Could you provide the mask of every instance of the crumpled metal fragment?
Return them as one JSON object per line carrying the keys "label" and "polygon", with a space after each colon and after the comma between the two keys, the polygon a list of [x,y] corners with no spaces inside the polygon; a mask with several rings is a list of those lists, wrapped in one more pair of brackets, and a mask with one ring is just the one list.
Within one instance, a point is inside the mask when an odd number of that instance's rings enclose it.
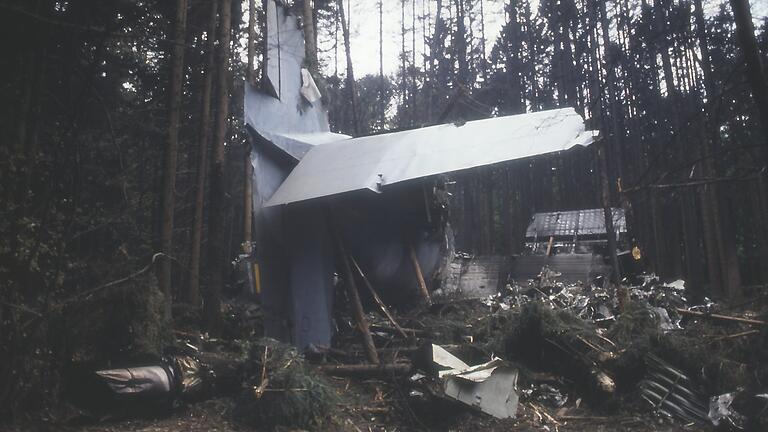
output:
{"label": "crumpled metal fragment", "polygon": [[709,411],[708,416],[713,425],[718,426],[725,420],[734,427],[739,429],[743,429],[744,417],[735,411],[731,406],[738,393],[739,392],[731,392],[710,398],[709,405]]}

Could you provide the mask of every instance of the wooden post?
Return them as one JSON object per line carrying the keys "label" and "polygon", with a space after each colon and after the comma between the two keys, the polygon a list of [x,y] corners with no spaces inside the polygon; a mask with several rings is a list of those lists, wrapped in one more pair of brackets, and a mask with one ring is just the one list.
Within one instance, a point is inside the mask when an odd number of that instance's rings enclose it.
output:
{"label": "wooden post", "polygon": [[550,256],[553,248],[554,242],[554,235],[552,236],[550,236],[548,243],[546,254],[546,256]]}
{"label": "wooden post", "polygon": [[610,259],[612,270],[612,275],[611,280],[617,284],[620,279],[620,272],[616,248],[617,248],[616,237],[613,224],[613,217],[612,208],[610,204],[610,182],[608,170],[608,158],[606,141],[603,140],[598,150],[598,156],[601,169],[600,169],[602,189],[602,201],[604,213],[604,220],[608,244],[608,252],[610,255]]}
{"label": "wooden post", "polygon": [[[245,142],[246,147],[244,158],[244,177],[243,200],[243,238],[242,247],[243,253],[247,254],[252,257],[254,252],[253,243],[253,166],[251,162],[251,143],[249,138]],[[259,273],[257,269],[257,264],[253,263],[251,266],[251,270],[253,277],[251,281],[252,282],[248,288],[248,292],[254,294],[260,294],[260,283],[257,278],[259,278]]]}
{"label": "wooden post", "polygon": [[426,285],[420,265],[414,248],[412,244],[409,244],[409,248],[410,256],[416,275],[419,285],[420,293],[429,306],[432,304],[431,298]]}
{"label": "wooden post", "polygon": [[363,280],[367,287],[370,293],[381,309],[384,314],[390,322],[404,338],[408,339],[408,335],[405,332],[395,320],[389,311],[387,307],[381,299],[378,294],[374,289],[372,285],[365,275],[353,256],[350,256],[351,261],[356,270]]}
{"label": "wooden post", "polygon": [[361,334],[363,346],[365,350],[369,361],[374,364],[379,364],[379,360],[374,343],[371,336],[368,323],[366,319],[353,274],[350,263],[349,256],[346,251],[343,240],[331,216],[329,220],[338,249],[339,254],[342,262],[345,279],[345,284],[350,300],[352,304],[353,314]]}

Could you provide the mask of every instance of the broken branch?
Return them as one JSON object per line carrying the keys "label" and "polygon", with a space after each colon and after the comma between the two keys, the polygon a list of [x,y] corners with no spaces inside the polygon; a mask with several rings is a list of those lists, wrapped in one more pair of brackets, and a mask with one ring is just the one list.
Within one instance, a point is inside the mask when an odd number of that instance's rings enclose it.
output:
{"label": "broken branch", "polygon": [[755,325],[760,325],[765,326],[767,323],[764,321],[745,318],[728,316],[724,315],[716,314],[711,314],[697,311],[693,311],[685,309],[680,308],[676,308],[676,311],[683,315],[686,315],[719,320],[728,321],[738,322]]}
{"label": "broken branch", "polygon": [[369,361],[374,364],[378,364],[379,360],[364,312],[357,288],[347,252],[342,238],[336,227],[335,223],[331,221],[332,230],[335,238],[342,263],[346,280],[345,284],[352,306],[355,319],[361,334],[362,342],[366,352]]}
{"label": "broken branch", "polygon": [[362,376],[366,377],[375,376],[388,376],[394,374],[400,375],[409,373],[412,369],[412,365],[408,363],[393,363],[389,364],[363,365],[358,364],[352,365],[345,364],[335,365],[325,365],[317,367],[321,371],[336,376]]}
{"label": "broken branch", "polygon": [[[374,324],[370,326],[373,330],[392,334],[400,332],[398,330],[384,325]],[[415,336],[421,335],[425,335],[426,333],[425,331],[416,329],[400,327],[400,330],[404,331],[405,333],[409,333]]]}
{"label": "broken branch", "polygon": [[353,256],[350,256],[350,260],[363,280],[370,293],[373,297],[376,302],[379,306],[386,317],[395,328],[406,340],[408,336],[405,332],[399,325],[389,311],[387,307],[374,289],[372,285],[365,275]]}
{"label": "broken branch", "polygon": [[416,275],[422,297],[426,300],[427,304],[431,306],[432,304],[431,298],[427,288],[419,262],[414,248],[412,244],[409,244],[410,256]]}

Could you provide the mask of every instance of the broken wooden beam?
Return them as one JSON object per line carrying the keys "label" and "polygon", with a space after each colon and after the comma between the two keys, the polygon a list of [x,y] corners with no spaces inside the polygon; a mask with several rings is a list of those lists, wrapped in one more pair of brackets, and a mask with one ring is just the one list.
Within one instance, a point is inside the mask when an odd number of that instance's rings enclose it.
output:
{"label": "broken wooden beam", "polygon": [[432,305],[431,298],[424,279],[423,273],[416,254],[415,249],[412,244],[409,244],[410,257],[415,271],[421,295],[428,305]]}
{"label": "broken wooden beam", "polygon": [[361,334],[362,344],[366,351],[367,357],[370,362],[374,364],[379,364],[379,359],[376,350],[365,315],[356,284],[344,243],[342,238],[333,220],[330,221],[332,229],[337,245],[339,254],[342,262],[346,282],[345,284],[352,308],[354,317]]}
{"label": "broken wooden beam", "polygon": [[676,308],[676,311],[683,315],[694,316],[704,318],[708,318],[717,320],[737,322],[748,324],[765,326],[767,323],[765,321],[724,315],[718,314],[711,314],[703,312],[689,310],[680,308]]}
{"label": "broken wooden beam", "polygon": [[369,291],[372,296],[386,317],[395,328],[406,340],[409,337],[396,321],[392,315],[387,307],[381,299],[378,294],[374,289],[372,285],[356,261],[353,255],[349,257],[352,263],[361,277]]}
{"label": "broken wooden beam", "polygon": [[319,370],[330,375],[337,376],[372,377],[381,376],[402,375],[412,372],[412,365],[409,363],[390,363],[388,364],[378,364],[374,365],[362,364],[350,364],[328,365],[318,366]]}
{"label": "broken wooden beam", "polygon": [[758,330],[748,330],[750,331],[746,331],[734,334],[726,335],[717,337],[711,340],[714,341],[719,341],[729,339],[733,339],[745,336],[754,335],[758,334],[761,332]]}
{"label": "broken wooden beam", "polygon": [[549,239],[547,248],[546,252],[546,256],[551,256],[554,244],[554,240],[555,238],[553,234]]}
{"label": "broken wooden beam", "polygon": [[[377,324],[373,324],[369,327],[373,330],[393,334],[399,334],[399,330],[394,328],[383,325]],[[406,333],[410,333],[414,336],[424,335],[428,333],[423,330],[409,328],[405,328],[401,327],[400,329]]]}

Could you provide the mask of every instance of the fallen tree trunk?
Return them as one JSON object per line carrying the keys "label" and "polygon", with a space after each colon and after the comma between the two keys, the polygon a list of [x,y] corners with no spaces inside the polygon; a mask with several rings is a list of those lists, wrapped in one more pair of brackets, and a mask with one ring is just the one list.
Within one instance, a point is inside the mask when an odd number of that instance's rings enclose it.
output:
{"label": "fallen tree trunk", "polygon": [[376,377],[398,375],[402,375],[410,373],[412,369],[411,363],[393,363],[391,364],[381,364],[377,365],[361,364],[347,365],[349,364],[331,365],[318,366],[318,369],[330,375],[349,377]]}

